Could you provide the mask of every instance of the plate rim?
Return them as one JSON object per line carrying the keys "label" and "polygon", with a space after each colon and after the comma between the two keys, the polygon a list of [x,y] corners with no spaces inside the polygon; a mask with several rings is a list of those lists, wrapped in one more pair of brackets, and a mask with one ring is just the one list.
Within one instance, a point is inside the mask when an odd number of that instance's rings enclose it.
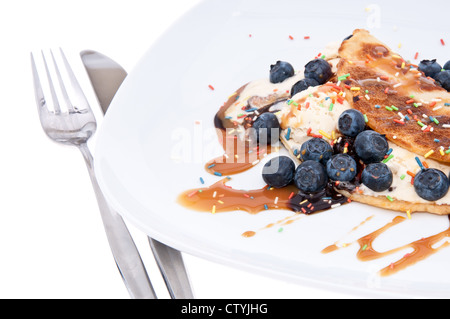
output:
{"label": "plate rim", "polygon": [[[190,245],[186,245],[182,243],[175,241],[171,238],[153,228],[152,236],[156,239],[182,251],[217,262],[237,267],[240,269],[255,270],[263,274],[271,275],[284,280],[296,279],[299,283],[323,288],[322,285],[330,289],[330,283],[324,284],[321,282],[312,281],[305,277],[300,277],[291,275],[287,276],[281,276],[277,271],[275,273],[264,268],[259,268],[255,265],[231,260],[223,255],[210,254],[200,249],[195,249]],[[104,193],[106,198],[119,213],[123,217],[137,227],[146,233],[148,233],[149,228],[143,226],[133,214],[129,214],[128,210],[112,195],[107,184],[102,176],[102,170],[97,163],[95,167],[97,175],[100,176],[99,181],[100,186]],[[139,68],[144,61],[147,55],[154,47],[159,45],[160,39],[172,31],[181,21],[187,17],[194,11],[203,6],[208,1],[202,0],[183,15],[152,44],[133,69],[125,80],[119,92],[125,95],[127,86],[130,86],[134,78],[135,70]],[[370,289],[350,287],[343,285],[339,285],[334,288],[341,291],[346,290],[356,293],[364,293],[365,295],[386,296],[392,295],[386,291],[375,291]],[[392,296],[414,296],[414,293],[402,294],[396,291]],[[100,127],[100,131],[97,140],[102,140],[103,131]],[[116,106],[115,99],[112,102],[112,110]],[[96,148],[94,155],[98,155],[98,148]],[[108,116],[107,114],[104,121],[108,121]]]}

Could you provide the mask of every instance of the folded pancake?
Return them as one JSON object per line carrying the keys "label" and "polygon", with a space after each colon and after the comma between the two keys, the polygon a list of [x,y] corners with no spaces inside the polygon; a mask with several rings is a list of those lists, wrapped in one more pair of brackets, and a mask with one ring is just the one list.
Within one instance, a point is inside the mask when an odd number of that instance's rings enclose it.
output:
{"label": "folded pancake", "polygon": [[[218,112],[215,119],[216,128],[223,130],[229,129],[242,139],[246,139],[246,131],[258,115],[264,112],[274,112],[279,119],[282,131],[280,139],[297,163],[300,163],[299,152],[301,145],[307,140],[313,137],[322,137],[335,147],[340,143],[341,150],[344,144],[340,141],[341,135],[337,127],[339,115],[345,110],[354,107],[367,116],[369,127],[385,135],[388,139],[392,157],[386,163],[394,174],[394,181],[390,189],[382,192],[374,192],[359,182],[348,185],[342,183],[335,189],[352,200],[374,206],[397,211],[424,212],[443,215],[450,214],[450,192],[443,198],[435,202],[424,200],[416,194],[412,182],[414,176],[420,168],[417,159],[448,174],[449,155],[444,152],[450,145],[449,132],[442,124],[450,123],[450,108],[444,104],[450,102],[450,94],[411,66],[364,30],[355,30],[353,37],[338,44],[339,50],[331,50],[327,57],[335,75],[324,85],[313,87],[290,97],[290,89],[294,83],[304,77],[303,72],[298,72],[291,78],[281,83],[273,84],[266,79],[257,80],[248,83],[235,92]],[[424,130],[418,121],[424,125]]]}
{"label": "folded pancake", "polygon": [[340,61],[337,68],[337,76],[341,79],[347,93],[347,98],[354,108],[366,115],[368,119],[368,126],[381,134],[385,134],[388,140],[414,153],[446,163],[450,163],[450,154],[444,153],[450,146],[450,98],[450,94],[432,79],[427,77],[420,71],[365,30],[356,29],[351,38],[343,42],[339,50]]}

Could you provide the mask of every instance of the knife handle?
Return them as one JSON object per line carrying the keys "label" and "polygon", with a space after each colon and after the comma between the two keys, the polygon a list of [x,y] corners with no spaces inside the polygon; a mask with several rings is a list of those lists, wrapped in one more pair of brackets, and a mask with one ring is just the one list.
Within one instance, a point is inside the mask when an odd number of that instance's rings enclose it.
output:
{"label": "knife handle", "polygon": [[93,158],[86,144],[85,143],[78,146],[85,160],[96,196],[102,219],[111,250],[117,266],[130,295],[134,299],[157,299],[156,294],[151,283],[146,270],[136,246],[121,216],[110,207],[101,191],[97,181],[93,167]]}
{"label": "knife handle", "polygon": [[163,278],[165,282],[169,293],[172,299],[193,299],[194,297],[189,279],[182,257],[181,252],[171,247],[159,242],[152,238],[148,237],[148,240],[153,253]]}

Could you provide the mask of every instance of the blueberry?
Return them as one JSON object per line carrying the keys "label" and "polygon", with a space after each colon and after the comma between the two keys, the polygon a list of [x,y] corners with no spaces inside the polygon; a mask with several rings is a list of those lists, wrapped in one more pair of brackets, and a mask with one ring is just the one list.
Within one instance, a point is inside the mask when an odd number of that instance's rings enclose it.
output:
{"label": "blueberry", "polygon": [[437,73],[441,71],[442,67],[436,61],[436,59],[432,59],[434,60],[423,60],[419,63],[418,68],[421,71],[427,76],[433,78],[435,77]]}
{"label": "blueberry", "polygon": [[445,70],[438,73],[435,78],[438,83],[445,89],[448,91],[450,91],[450,70]]}
{"label": "blueberry", "polygon": [[320,84],[315,80],[310,78],[307,78],[303,79],[294,84],[291,89],[291,97],[298,93],[307,89],[310,87],[318,86]]}
{"label": "blueberry", "polygon": [[311,139],[303,143],[300,149],[300,157],[302,161],[311,160],[317,161],[325,165],[326,163],[331,157],[333,153],[333,150],[331,146],[328,142],[321,138],[311,138]]}
{"label": "blueberry", "polygon": [[323,84],[327,82],[332,75],[332,70],[330,64],[326,61],[322,59],[314,59],[306,64],[305,66],[305,70],[304,72],[305,78],[308,78],[316,80],[319,84]]}
{"label": "blueberry", "polygon": [[263,179],[269,186],[277,188],[281,188],[291,183],[293,179],[295,171],[295,165],[291,158],[284,156],[279,156],[272,159],[265,164],[262,171],[262,175]]}
{"label": "blueberry", "polygon": [[330,160],[326,164],[327,173],[330,179],[336,181],[349,181],[353,180],[357,173],[357,166],[355,161],[352,157],[347,154],[339,154],[332,156]]}
{"label": "blueberry", "polygon": [[387,190],[392,185],[393,179],[393,175],[389,167],[384,163],[372,163],[367,165],[363,171],[361,177],[362,183],[370,189],[376,192],[381,192]]}
{"label": "blueberry", "polygon": [[250,134],[254,141],[258,142],[265,142],[271,144],[277,142],[279,138],[280,124],[276,116],[273,113],[267,112],[260,115],[254,122],[252,126],[252,129]]}
{"label": "blueberry", "polygon": [[323,165],[315,161],[309,160],[300,164],[297,168],[295,172],[294,178],[294,182],[298,189],[304,192],[310,193],[319,191],[325,188],[328,181],[328,177],[325,169]]}
{"label": "blueberry", "polygon": [[442,171],[431,168],[427,169],[423,169],[415,175],[414,182],[414,187],[417,194],[422,198],[429,201],[435,201],[440,199],[446,195],[448,191],[449,187],[449,179]]}
{"label": "blueberry", "polygon": [[444,64],[443,69],[448,70],[450,70],[450,60],[448,61]]}
{"label": "blueberry", "polygon": [[273,83],[278,83],[282,82],[286,79],[293,76],[295,72],[294,69],[290,63],[281,61],[277,61],[275,65],[271,65],[270,68],[270,82]]}
{"label": "blueberry", "polygon": [[354,137],[363,131],[365,127],[365,122],[363,114],[359,111],[354,109],[350,109],[343,112],[340,116],[338,122],[338,127],[341,133],[347,136]]}
{"label": "blueberry", "polygon": [[357,155],[367,164],[378,162],[382,161],[389,148],[388,142],[384,136],[374,131],[370,130],[366,130],[357,135],[354,145],[355,150]]}

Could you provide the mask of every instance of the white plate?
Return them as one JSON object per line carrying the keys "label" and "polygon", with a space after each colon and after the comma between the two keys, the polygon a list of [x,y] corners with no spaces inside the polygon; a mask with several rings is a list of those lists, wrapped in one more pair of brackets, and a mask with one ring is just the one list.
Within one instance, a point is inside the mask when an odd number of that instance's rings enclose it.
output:
{"label": "white plate", "polygon": [[[179,20],[146,54],[124,83],[105,118],[96,143],[96,169],[101,187],[109,201],[123,216],[149,235],[178,249],[205,258],[299,283],[363,293],[369,296],[407,296],[450,297],[450,249],[445,249],[417,264],[389,277],[377,277],[376,271],[396,260],[407,251],[369,262],[361,262],[356,258],[357,244],[329,254],[321,254],[322,249],[347,235],[352,228],[371,215],[375,217],[353,234],[354,239],[366,234],[391,221],[395,213],[354,203],[322,213],[308,216],[278,231],[279,226],[261,231],[249,239],[240,235],[247,230],[256,230],[293,214],[286,211],[270,211],[252,215],[240,211],[220,214],[200,213],[186,209],[175,202],[178,194],[188,189],[200,187],[200,176],[208,186],[220,178],[206,173],[202,165],[214,155],[221,154],[213,132],[213,116],[229,95],[246,82],[268,76],[269,66],[278,60],[290,61],[296,68],[301,68],[330,42],[345,38],[356,28],[366,28],[405,57],[412,59],[417,51],[421,58],[438,58],[443,64],[450,56],[449,47],[439,43],[450,23],[439,16],[428,23],[422,18],[419,2],[408,2],[407,7],[399,2],[385,1],[367,7],[358,1],[353,2],[319,1],[315,2],[254,0],[228,1],[215,0],[203,2]],[[448,218],[424,214],[419,214],[383,234],[375,243],[375,248],[382,251],[440,232],[448,227]],[[261,163],[255,168],[232,179],[230,185],[244,189],[262,187]],[[439,4],[429,2],[430,7],[439,12]]]}

